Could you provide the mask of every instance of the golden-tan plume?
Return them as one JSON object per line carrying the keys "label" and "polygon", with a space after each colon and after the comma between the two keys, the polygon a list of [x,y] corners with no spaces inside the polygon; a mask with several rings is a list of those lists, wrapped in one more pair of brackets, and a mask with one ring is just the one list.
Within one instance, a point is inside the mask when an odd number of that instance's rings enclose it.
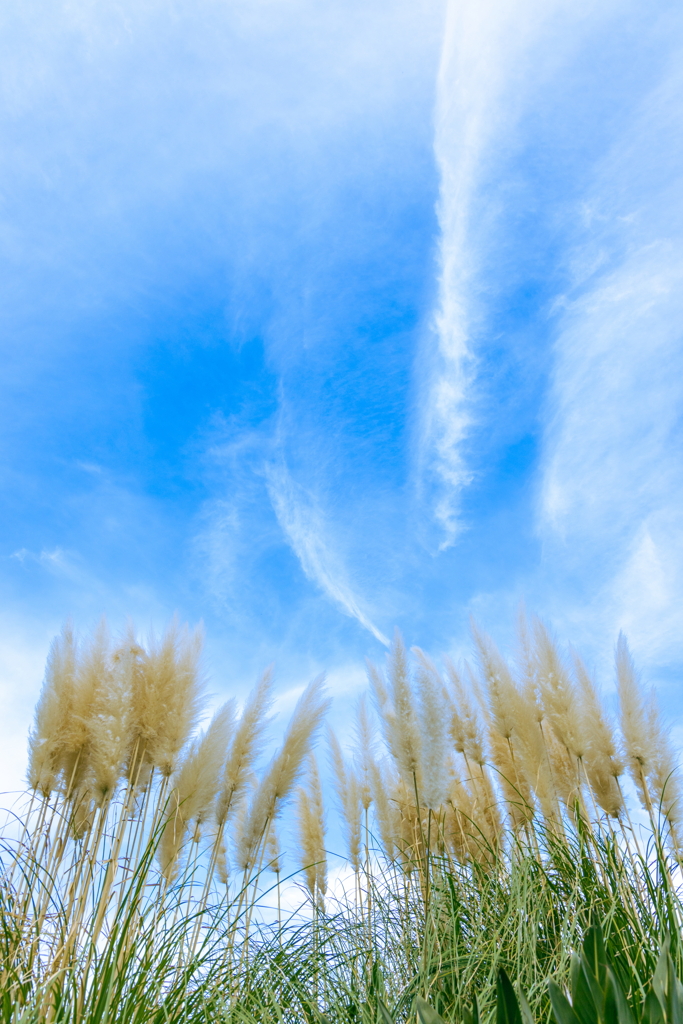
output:
{"label": "golden-tan plume", "polygon": [[362,809],[360,787],[355,772],[346,762],[338,740],[333,731],[329,728],[328,733],[333,775],[333,784],[336,790],[343,818],[343,825],[349,859],[355,873],[360,870],[361,841],[361,815]]}
{"label": "golden-tan plume", "polygon": [[203,705],[200,672],[200,660],[203,643],[203,630],[200,626],[191,632],[187,626],[181,628],[175,617],[162,637],[150,636],[147,655],[136,674],[133,701],[134,755],[128,767],[128,776],[134,784],[139,779],[142,765],[148,764],[166,778],[172,775],[177,765],[180,752],[196,724]]}
{"label": "golden-tan plume", "polygon": [[248,778],[254,763],[261,751],[264,729],[267,723],[266,715],[272,702],[272,670],[268,669],[250,695],[245,705],[227,755],[216,803],[215,815],[218,826],[222,827],[243,796]]}
{"label": "golden-tan plume", "polygon": [[166,878],[171,878],[189,826],[192,822],[196,828],[192,838],[198,839],[201,826],[208,816],[217,791],[228,739],[234,720],[234,701],[230,700],[218,709],[205,732],[190,744],[175,775],[173,788],[169,799],[167,820],[159,848],[159,859]]}
{"label": "golden-tan plume", "polygon": [[316,760],[313,754],[309,753],[307,760],[306,784],[298,789],[298,827],[299,845],[298,858],[306,879],[306,883],[313,902],[320,910],[324,910],[324,899],[327,888],[327,857],[325,845],[326,826],[320,777]]}
{"label": "golden-tan plume", "polygon": [[39,792],[45,797],[49,796],[57,786],[57,775],[63,760],[63,751],[65,739],[73,712],[77,652],[72,624],[67,621],[60,635],[53,640],[47,661],[44,683],[35,709],[33,726],[29,735],[29,755],[27,775],[29,786]]}
{"label": "golden-tan plume", "polygon": [[251,801],[237,837],[237,856],[240,867],[246,872],[254,868],[259,849],[265,837],[268,826],[274,819],[299,778],[314,735],[321,724],[330,702],[325,696],[322,675],[309,684],[299,699],[279,750],[268,765]]}

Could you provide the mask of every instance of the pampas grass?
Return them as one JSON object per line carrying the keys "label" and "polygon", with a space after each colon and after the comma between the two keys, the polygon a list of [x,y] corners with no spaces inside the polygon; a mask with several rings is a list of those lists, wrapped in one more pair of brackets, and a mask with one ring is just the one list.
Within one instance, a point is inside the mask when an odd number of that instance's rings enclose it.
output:
{"label": "pampas grass", "polygon": [[[517,659],[508,661],[481,628],[472,627],[476,669],[439,663],[395,636],[385,667],[369,666],[371,706],[361,697],[347,753],[330,730],[329,780],[322,779],[313,750],[330,702],[319,678],[304,689],[274,756],[263,759],[273,688],[269,671],[257,683],[237,719],[230,699],[198,733],[202,704],[201,634],[173,621],[164,635],[141,641],[131,626],[118,638],[103,624],[79,642],[69,624],[52,646],[29,740],[28,784],[33,795],[22,812],[23,828],[7,834],[0,897],[0,1020],[14,1024],[209,1020],[339,1022],[389,1020],[414,1022],[414,995],[427,994],[446,1019],[461,1019],[475,991],[486,1020],[498,966],[517,974],[538,1022],[548,1020],[546,975],[568,976],[568,950],[596,912],[602,916],[611,955],[641,978],[651,970],[660,933],[669,932],[676,963],[683,963],[678,937],[683,916],[677,888],[683,807],[676,757],[652,696],[643,691],[627,642],[620,636],[615,650],[620,732],[579,655],[563,652],[544,624],[521,618]],[[328,885],[335,810],[340,820],[353,890]],[[281,900],[288,870],[302,875],[310,914],[288,920]],[[621,782],[627,769],[650,821],[649,834],[628,805]],[[276,873],[277,919],[268,924],[266,867]]]}
{"label": "pampas grass", "polygon": [[268,766],[259,785],[255,791],[237,839],[237,855],[240,866],[244,872],[251,872],[258,862],[258,853],[267,835],[268,826],[274,821],[299,778],[314,735],[321,725],[330,702],[324,695],[323,678],[319,677],[308,686],[300,697],[280,749]]}
{"label": "pampas grass", "polygon": [[297,809],[300,865],[303,870],[311,900],[317,910],[324,911],[324,900],[327,889],[327,855],[325,846],[326,826],[321,782],[316,760],[312,752],[307,759],[306,785],[299,788],[298,793]]}
{"label": "pampas grass", "polygon": [[136,785],[147,780],[149,769],[156,770],[166,779],[175,771],[180,753],[197,722],[203,706],[199,661],[203,643],[203,634],[200,627],[191,632],[174,619],[161,639],[152,634],[135,678],[133,697],[133,751],[127,776]]}
{"label": "pampas grass", "polygon": [[163,873],[168,880],[175,872],[180,851],[182,847],[190,824],[194,825],[193,841],[198,842],[200,828],[208,815],[218,790],[221,770],[224,764],[229,735],[234,723],[234,701],[229,701],[218,710],[204,734],[191,742],[176,772],[168,802],[169,808],[158,853]]}
{"label": "pampas grass", "polygon": [[29,753],[27,779],[29,786],[47,799],[56,788],[74,708],[76,664],[76,650],[72,624],[67,622],[60,636],[53,641],[48,658],[44,682],[34,715],[34,723],[29,735]]}
{"label": "pampas grass", "polygon": [[362,806],[361,789],[356,773],[346,762],[338,740],[331,728],[328,732],[328,743],[330,748],[332,767],[333,784],[336,791],[343,818],[343,829],[346,841],[349,862],[357,875],[360,870],[361,864],[362,820]]}
{"label": "pampas grass", "polygon": [[397,632],[392,645],[387,665],[388,686],[378,669],[371,667],[369,675],[386,742],[398,768],[410,785],[414,785],[419,781],[421,773],[421,753],[422,739],[418,722],[418,713],[413,689],[410,683],[406,649],[400,636]]}
{"label": "pampas grass", "polygon": [[254,762],[259,755],[266,721],[266,716],[272,701],[271,694],[272,686],[271,671],[267,670],[249,697],[244,708],[229,751],[226,758],[220,783],[215,812],[216,824],[222,829],[231,813],[237,806],[242,798]]}

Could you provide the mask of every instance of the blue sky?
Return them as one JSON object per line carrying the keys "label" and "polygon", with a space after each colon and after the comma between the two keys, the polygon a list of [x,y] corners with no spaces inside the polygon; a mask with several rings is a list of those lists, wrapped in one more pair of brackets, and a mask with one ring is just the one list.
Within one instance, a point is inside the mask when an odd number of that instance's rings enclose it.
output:
{"label": "blue sky", "polygon": [[243,690],[273,660],[284,698],[319,670],[327,670],[341,712],[363,682],[363,658],[380,658],[393,628],[434,654],[466,654],[471,613],[506,646],[522,599],[583,651],[609,688],[611,651],[620,627],[627,631],[637,658],[674,716],[683,712],[678,681],[683,661],[683,467],[681,441],[683,378],[683,8],[676,2],[528,0],[136,0],[9,1],[0,12],[1,515],[0,576],[3,771],[9,785],[19,784],[27,729],[49,641],[67,615],[85,629],[105,612],[116,626],[130,614],[143,629],[178,614],[207,624],[207,664],[214,694]]}

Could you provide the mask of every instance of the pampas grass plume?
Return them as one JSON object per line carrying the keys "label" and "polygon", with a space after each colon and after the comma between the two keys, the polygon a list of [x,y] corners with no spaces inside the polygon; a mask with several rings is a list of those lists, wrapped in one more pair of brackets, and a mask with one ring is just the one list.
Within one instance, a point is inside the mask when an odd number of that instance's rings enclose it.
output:
{"label": "pampas grass plume", "polygon": [[545,714],[559,740],[575,759],[583,759],[588,749],[588,736],[580,702],[573,682],[559,654],[557,647],[547,628],[540,620],[535,620],[534,628],[536,657],[538,666],[538,683]]}
{"label": "pampas grass plume", "polygon": [[65,737],[72,714],[74,699],[76,664],[76,648],[72,624],[67,621],[60,635],[53,640],[48,657],[44,682],[34,715],[34,723],[29,735],[29,754],[27,776],[29,786],[47,798],[56,787],[58,770],[62,760]]}
{"label": "pampas grass plume", "polygon": [[103,617],[92,636],[81,646],[77,662],[75,684],[70,716],[65,725],[61,764],[62,784],[67,797],[74,796],[80,802],[82,793],[92,787],[93,728],[96,722],[97,709],[106,701],[106,694],[111,685],[110,645],[111,641],[106,621]]}
{"label": "pampas grass plume", "polygon": [[492,640],[471,621],[471,629],[476,648],[482,676],[485,685],[492,725],[504,739],[509,740],[513,735],[519,716],[515,714],[519,706],[519,696],[507,665]]}
{"label": "pampas grass plume", "polygon": [[464,864],[472,860],[479,861],[481,856],[482,840],[480,829],[475,823],[476,809],[472,795],[467,786],[453,769],[445,825],[445,835],[447,843],[457,860]]}
{"label": "pampas grass plume", "polygon": [[365,812],[369,810],[373,798],[372,779],[372,770],[373,752],[375,745],[375,734],[369,716],[365,695],[361,695],[358,701],[356,713],[355,734],[355,744],[358,787],[360,801]]}
{"label": "pampas grass plume", "polygon": [[91,746],[90,761],[93,778],[93,790],[98,804],[112,797],[123,774],[124,768],[132,743],[132,702],[134,678],[140,652],[134,637],[130,633],[123,642],[112,652],[105,685],[98,688],[93,704],[91,720],[89,726]]}
{"label": "pampas grass plume", "polygon": [[380,674],[374,667],[370,667],[370,680],[387,745],[399,769],[412,786],[421,781],[421,740],[418,713],[409,675],[406,652],[400,635],[397,630],[388,657],[388,688]]}
{"label": "pampas grass plume", "polygon": [[361,829],[361,798],[360,787],[357,777],[352,769],[347,765],[338,740],[333,731],[328,729],[328,741],[330,749],[333,777],[333,783],[336,790],[343,816],[344,830],[350,862],[355,872],[360,871]]}
{"label": "pampas grass plume", "polygon": [[466,760],[475,764],[484,764],[486,759],[483,728],[474,703],[466,689],[459,674],[450,660],[445,660],[447,677],[449,681],[453,697],[449,703],[450,717],[450,731],[456,751],[463,754]]}
{"label": "pampas grass plume", "polygon": [[267,867],[277,875],[279,875],[282,869],[282,854],[277,827],[275,823],[271,823],[268,831],[267,850]]}
{"label": "pampas grass plume", "polygon": [[652,806],[646,778],[654,765],[657,754],[650,725],[653,719],[647,707],[626,638],[621,632],[617,641],[615,654],[617,689],[619,698],[621,731],[624,741],[624,751],[626,763],[643,805],[652,813]]}
{"label": "pampas grass plume", "polygon": [[447,763],[447,733],[449,714],[448,702],[441,679],[434,665],[419,648],[413,648],[419,662],[417,677],[417,685],[419,697],[419,713],[422,759],[419,798],[421,804],[432,810],[438,809],[447,798],[449,783],[446,767]]}
{"label": "pampas grass plume", "polygon": [[308,889],[314,903],[320,910],[324,910],[324,898],[327,887],[327,865],[325,843],[326,827],[321,784],[316,760],[313,754],[309,754],[307,760],[307,785],[298,789],[298,813],[299,861],[304,872]]}
{"label": "pampas grass plume", "polygon": [[229,700],[217,711],[205,732],[191,743],[177,772],[169,803],[170,813],[160,844],[159,856],[165,876],[170,877],[176,864],[189,823],[195,822],[195,835],[191,838],[198,838],[199,830],[208,814],[217,790],[230,730],[234,721],[234,700]]}
{"label": "pampas grass plume", "polygon": [[263,733],[266,723],[266,716],[272,701],[272,670],[268,669],[250,695],[245,705],[227,755],[216,803],[215,815],[217,824],[222,827],[243,796],[247,781],[253,765],[261,750]]}
{"label": "pampas grass plume", "polygon": [[395,806],[391,801],[389,794],[394,787],[392,783],[388,783],[385,774],[380,766],[373,759],[370,764],[370,769],[375,815],[383,850],[388,860],[393,863],[397,855],[396,842],[398,834],[398,814]]}
{"label": "pampas grass plume", "polygon": [[321,724],[330,702],[324,693],[322,676],[314,680],[305,690],[297,704],[280,749],[270,762],[254,795],[237,837],[237,851],[238,861],[244,872],[253,869],[258,851],[269,825],[274,819],[299,777],[314,734]]}
{"label": "pampas grass plume", "polygon": [[580,689],[584,711],[584,718],[588,741],[588,750],[583,760],[591,791],[596,801],[606,814],[613,817],[618,817],[624,803],[618,780],[624,771],[624,763],[617,746],[612,726],[604,712],[598,691],[581,658],[574,651],[573,656],[575,673]]}
{"label": "pampas grass plume", "polygon": [[203,641],[203,629],[199,627],[191,632],[174,618],[161,640],[153,635],[149,639],[148,654],[137,677],[133,698],[133,710],[136,745],[135,756],[129,767],[129,775],[134,783],[142,763],[147,762],[168,779],[175,770],[180,752],[196,723],[202,708],[202,699],[199,667]]}

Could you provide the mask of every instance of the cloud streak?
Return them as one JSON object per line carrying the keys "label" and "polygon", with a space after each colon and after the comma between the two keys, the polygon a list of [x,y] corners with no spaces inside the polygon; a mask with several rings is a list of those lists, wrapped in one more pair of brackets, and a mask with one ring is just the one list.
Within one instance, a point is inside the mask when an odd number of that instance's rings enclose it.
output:
{"label": "cloud streak", "polygon": [[[548,400],[539,512],[540,530],[560,564],[575,574],[580,561],[591,566],[590,589],[584,568],[583,596],[592,591],[585,610],[611,633],[624,627],[648,658],[680,658],[683,621],[683,530],[680,519],[683,496],[683,201],[679,170],[672,158],[676,136],[672,131],[683,108],[683,74],[667,70],[643,100],[627,131],[597,167],[592,188],[584,197],[584,227],[572,254],[577,292],[559,306],[554,372]],[[678,50],[678,68],[683,50],[683,24],[678,36],[671,34],[672,51]]]}
{"label": "cloud streak", "polygon": [[279,523],[291,548],[296,555],[306,576],[313,582],[350,617],[355,619],[381,643],[388,647],[389,640],[374,624],[365,610],[350,581],[342,560],[329,541],[322,513],[310,495],[296,485],[284,464],[269,464],[266,471],[269,495]]}
{"label": "cloud streak", "polygon": [[506,88],[532,43],[547,4],[493,0],[484,3],[469,0],[449,6],[438,78],[435,118],[435,154],[441,180],[439,204],[439,288],[428,361],[430,365],[422,401],[420,460],[423,475],[433,483],[433,514],[442,531],[441,549],[452,546],[459,532],[459,494],[474,479],[463,449],[473,422],[472,396],[476,370],[476,333],[481,324],[482,313],[478,297],[481,255],[477,227],[473,222],[479,193],[485,181],[492,142],[503,148],[516,119]]}

